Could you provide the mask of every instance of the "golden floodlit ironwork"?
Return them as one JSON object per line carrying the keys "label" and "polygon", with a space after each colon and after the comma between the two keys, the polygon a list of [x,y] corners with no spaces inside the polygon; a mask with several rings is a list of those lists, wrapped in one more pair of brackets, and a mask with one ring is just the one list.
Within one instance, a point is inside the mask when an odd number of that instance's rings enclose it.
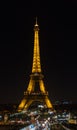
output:
{"label": "golden floodlit ironwork", "polygon": [[18,107],[18,111],[24,110],[28,109],[31,104],[36,101],[39,101],[44,103],[47,107],[48,108],[53,108],[52,104],[51,103],[51,102],[48,97],[48,93],[45,88],[43,80],[44,75],[43,77],[41,69],[40,55],[39,40],[39,27],[37,23],[37,19],[36,18],[36,22],[34,26],[34,43],[33,58],[32,73],[30,76],[30,79],[29,84],[27,89],[24,93],[24,96],[21,102]]}

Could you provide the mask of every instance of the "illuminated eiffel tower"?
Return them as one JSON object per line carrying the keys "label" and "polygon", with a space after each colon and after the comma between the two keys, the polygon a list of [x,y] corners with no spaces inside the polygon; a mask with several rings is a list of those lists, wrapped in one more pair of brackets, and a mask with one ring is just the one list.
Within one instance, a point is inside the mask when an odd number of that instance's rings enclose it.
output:
{"label": "illuminated eiffel tower", "polygon": [[18,111],[24,110],[28,109],[30,105],[34,102],[39,101],[41,104],[41,102],[45,104],[47,107],[48,108],[52,109],[53,107],[48,97],[48,93],[45,89],[44,83],[43,80],[44,75],[43,77],[42,73],[40,60],[40,56],[39,41],[39,27],[37,23],[37,18],[36,20],[36,24],[34,26],[34,43],[33,58],[32,73],[30,76],[30,79],[29,84],[27,89],[24,93],[24,96],[21,102],[18,107]]}

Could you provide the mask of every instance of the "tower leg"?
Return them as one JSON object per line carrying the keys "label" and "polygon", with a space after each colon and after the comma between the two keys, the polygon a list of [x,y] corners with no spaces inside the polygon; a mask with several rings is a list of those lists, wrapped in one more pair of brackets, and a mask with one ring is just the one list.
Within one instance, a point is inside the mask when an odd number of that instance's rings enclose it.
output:
{"label": "tower leg", "polygon": [[32,104],[33,100],[29,100],[24,107],[24,110],[28,109],[31,104]]}
{"label": "tower leg", "polygon": [[18,107],[18,111],[21,111],[24,107],[26,103],[26,99],[23,99]]}
{"label": "tower leg", "polygon": [[46,95],[45,102],[48,108],[53,108],[51,103],[47,96]]}

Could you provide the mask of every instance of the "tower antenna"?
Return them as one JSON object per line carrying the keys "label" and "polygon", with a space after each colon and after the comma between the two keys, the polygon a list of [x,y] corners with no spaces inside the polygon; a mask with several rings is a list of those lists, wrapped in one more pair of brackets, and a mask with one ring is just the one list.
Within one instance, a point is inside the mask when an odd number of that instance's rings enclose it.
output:
{"label": "tower antenna", "polygon": [[36,18],[36,26],[37,24],[37,16]]}

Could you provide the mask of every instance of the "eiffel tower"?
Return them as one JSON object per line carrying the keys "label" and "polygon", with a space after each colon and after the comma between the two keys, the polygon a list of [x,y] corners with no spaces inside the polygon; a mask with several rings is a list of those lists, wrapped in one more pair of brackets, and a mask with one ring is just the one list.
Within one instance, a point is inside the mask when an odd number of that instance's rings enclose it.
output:
{"label": "eiffel tower", "polygon": [[36,18],[36,22],[34,26],[34,46],[33,55],[33,59],[32,72],[30,76],[30,79],[27,90],[24,92],[24,96],[21,102],[18,107],[18,111],[20,111],[28,109],[30,105],[34,102],[39,101],[41,104],[41,102],[45,104],[47,107],[47,108],[52,109],[53,107],[48,97],[48,93],[45,89],[44,83],[43,81],[43,77],[44,77],[42,73],[40,59],[40,55],[39,40],[39,27],[37,23],[37,19]]}

